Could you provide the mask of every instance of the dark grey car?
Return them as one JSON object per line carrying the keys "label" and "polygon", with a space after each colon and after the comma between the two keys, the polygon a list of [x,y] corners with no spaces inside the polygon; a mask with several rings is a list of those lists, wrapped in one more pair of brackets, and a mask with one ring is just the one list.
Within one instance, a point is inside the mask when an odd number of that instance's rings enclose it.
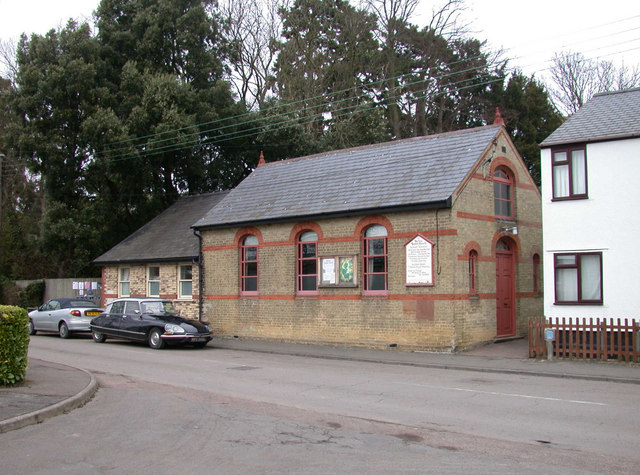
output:
{"label": "dark grey car", "polygon": [[107,306],[107,311],[91,322],[91,330],[94,341],[101,343],[110,337],[146,342],[151,348],[160,349],[167,343],[183,345],[192,345],[198,348],[203,348],[212,338],[209,326],[199,321],[185,318],[180,316],[170,300],[155,298],[122,298],[114,301]]}

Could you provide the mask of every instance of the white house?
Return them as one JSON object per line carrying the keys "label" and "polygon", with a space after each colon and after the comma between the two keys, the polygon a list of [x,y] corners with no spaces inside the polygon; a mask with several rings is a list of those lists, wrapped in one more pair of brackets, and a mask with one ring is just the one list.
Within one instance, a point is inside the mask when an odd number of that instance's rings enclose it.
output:
{"label": "white house", "polygon": [[544,316],[549,317],[565,317],[636,318],[640,316],[639,296],[640,292],[640,253],[638,247],[640,228],[640,88],[596,95],[545,140],[541,144],[544,292]]}

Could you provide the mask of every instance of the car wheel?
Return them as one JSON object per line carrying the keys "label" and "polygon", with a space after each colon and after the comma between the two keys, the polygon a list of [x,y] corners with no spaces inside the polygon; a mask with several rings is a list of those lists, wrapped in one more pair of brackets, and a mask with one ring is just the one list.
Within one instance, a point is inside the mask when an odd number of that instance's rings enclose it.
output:
{"label": "car wheel", "polygon": [[148,342],[149,346],[154,349],[163,349],[165,341],[161,338],[161,330],[157,328],[152,328],[150,332],[149,331]]}
{"label": "car wheel", "polygon": [[94,341],[95,342],[100,343],[104,343],[102,342],[106,341],[106,337],[104,334],[94,331],[92,331],[92,337]]}
{"label": "car wheel", "polygon": [[37,332],[34,325],[32,320],[30,319],[29,318],[28,327],[28,334],[31,335],[35,335]]}
{"label": "car wheel", "polygon": [[59,336],[64,339],[69,339],[71,334],[67,325],[65,322],[61,322],[59,326]]}

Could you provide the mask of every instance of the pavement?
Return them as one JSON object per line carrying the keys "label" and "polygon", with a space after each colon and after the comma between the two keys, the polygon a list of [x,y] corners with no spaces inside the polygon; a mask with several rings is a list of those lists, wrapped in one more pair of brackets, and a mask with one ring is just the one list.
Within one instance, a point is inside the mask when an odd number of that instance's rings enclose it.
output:
{"label": "pavement", "polygon": [[[528,359],[528,341],[524,339],[489,344],[472,350],[458,353],[444,353],[405,351],[390,347],[376,349],[235,339],[217,339],[209,343],[208,350],[222,349],[318,358],[431,368],[575,379],[635,384],[640,384],[640,364],[602,361]],[[36,359],[30,357],[24,383],[13,386],[0,386],[0,433],[39,423],[49,418],[72,410],[83,405],[90,400],[98,389],[98,384],[94,376],[86,370]]]}

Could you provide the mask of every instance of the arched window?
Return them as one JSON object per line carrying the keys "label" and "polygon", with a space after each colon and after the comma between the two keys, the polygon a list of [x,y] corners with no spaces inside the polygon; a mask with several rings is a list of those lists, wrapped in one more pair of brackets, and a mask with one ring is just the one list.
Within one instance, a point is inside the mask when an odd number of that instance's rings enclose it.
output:
{"label": "arched window", "polygon": [[318,237],[315,232],[307,230],[301,233],[298,239],[297,246],[297,292],[302,294],[307,293],[316,293],[318,288],[317,285],[318,277],[317,245]]}
{"label": "arched window", "polygon": [[387,275],[388,271],[387,258],[387,231],[385,227],[381,225],[372,225],[365,230],[363,250],[364,276],[364,291],[372,293],[387,292]]}
{"label": "arched window", "polygon": [[534,254],[533,259],[533,291],[534,293],[538,293],[540,289],[539,286],[539,273],[540,261],[540,257],[538,254]]}
{"label": "arched window", "polygon": [[494,190],[494,209],[496,217],[506,218],[510,219],[513,218],[513,180],[511,175],[504,167],[498,167],[493,174]]}
{"label": "arched window", "polygon": [[469,252],[468,266],[469,286],[469,293],[475,295],[477,294],[477,271],[478,253],[474,249]]}
{"label": "arched window", "polygon": [[241,249],[241,292],[245,294],[257,294],[258,290],[258,240],[256,236],[252,235],[248,235],[242,240]]}

